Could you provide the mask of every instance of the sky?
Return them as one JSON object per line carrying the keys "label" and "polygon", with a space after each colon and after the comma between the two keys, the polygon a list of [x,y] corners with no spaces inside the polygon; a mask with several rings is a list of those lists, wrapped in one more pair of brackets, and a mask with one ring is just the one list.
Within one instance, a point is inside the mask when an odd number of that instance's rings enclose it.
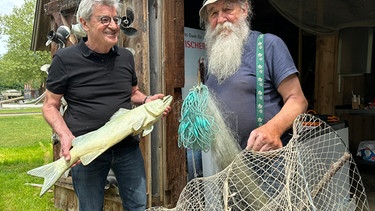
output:
{"label": "sky", "polygon": [[[8,15],[12,12],[14,7],[20,7],[25,2],[22,0],[1,0],[0,3],[0,15]],[[6,51],[7,36],[1,35],[0,36],[0,55],[4,54],[7,50]]]}

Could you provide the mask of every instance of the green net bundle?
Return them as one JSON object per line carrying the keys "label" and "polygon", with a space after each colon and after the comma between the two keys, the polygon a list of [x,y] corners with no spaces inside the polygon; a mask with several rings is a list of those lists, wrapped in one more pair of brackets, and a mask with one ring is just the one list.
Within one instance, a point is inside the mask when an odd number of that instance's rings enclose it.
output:
{"label": "green net bundle", "polygon": [[209,93],[208,88],[204,85],[198,85],[191,90],[188,94],[183,103],[181,110],[181,116],[180,123],[178,131],[179,136],[178,139],[178,143],[179,147],[183,147],[194,150],[202,150],[206,152],[210,149],[212,142],[214,138],[214,134],[219,131],[219,126],[214,122],[214,117],[206,113],[208,110]]}
{"label": "green net bundle", "polygon": [[215,169],[219,171],[227,167],[241,150],[237,141],[234,137],[231,130],[227,126],[225,122],[225,118],[218,105],[220,105],[214,96],[204,84],[199,84],[190,90],[182,105],[181,112],[181,119],[179,120],[178,139],[178,146],[193,150],[201,150],[205,152],[210,152],[211,156],[211,162]]}

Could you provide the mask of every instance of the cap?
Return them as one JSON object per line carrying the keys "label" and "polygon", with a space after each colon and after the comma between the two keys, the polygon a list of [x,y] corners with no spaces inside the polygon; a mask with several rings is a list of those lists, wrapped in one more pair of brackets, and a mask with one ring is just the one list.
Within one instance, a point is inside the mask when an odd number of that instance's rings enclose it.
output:
{"label": "cap", "polygon": [[200,10],[199,9],[199,14],[201,18],[202,18],[204,11],[205,6],[212,3],[219,1],[217,0],[205,0],[203,3],[203,4]]}
{"label": "cap", "polygon": [[200,23],[202,28],[204,28],[204,22],[205,22],[207,17],[205,16],[207,15],[205,9],[205,8],[207,5],[218,1],[219,0],[205,0],[203,3],[203,4],[200,10],[199,9]]}

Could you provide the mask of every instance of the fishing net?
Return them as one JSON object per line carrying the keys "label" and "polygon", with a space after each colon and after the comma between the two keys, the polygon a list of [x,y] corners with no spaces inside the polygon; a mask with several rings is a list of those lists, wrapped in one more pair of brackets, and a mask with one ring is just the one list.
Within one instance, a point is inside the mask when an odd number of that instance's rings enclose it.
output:
{"label": "fishing net", "polygon": [[288,145],[278,150],[266,152],[258,152],[243,150],[237,155],[231,164],[222,171],[212,176],[194,179],[189,182],[181,193],[175,208],[153,207],[147,210],[259,210],[263,211],[278,210],[369,210],[367,199],[360,175],[353,159],[339,135],[327,124],[314,116],[307,114],[302,114],[295,119],[293,126],[293,136]]}
{"label": "fishing net", "polygon": [[214,138],[214,134],[219,131],[219,126],[214,120],[212,114],[205,112],[210,109],[208,109],[208,105],[211,101],[209,91],[205,85],[200,84],[196,86],[189,92],[184,101],[181,108],[181,116],[178,133],[179,134],[178,143],[179,147],[183,147],[194,150],[202,150],[206,152],[210,149],[212,141]]}
{"label": "fishing net", "polygon": [[192,89],[184,101],[181,110],[181,116],[178,133],[178,139],[179,147],[183,147],[194,150],[201,150],[210,154],[210,159],[212,159],[212,167],[213,171],[217,172],[222,170],[229,165],[241,150],[239,145],[230,130],[225,123],[225,113],[220,111],[219,104],[214,96],[205,85],[200,84]]}
{"label": "fishing net", "polygon": [[198,62],[198,84],[191,89],[181,105],[181,115],[179,120],[178,137],[178,146],[193,150],[206,152],[205,158],[211,159],[211,170],[210,175],[220,171],[229,165],[241,150],[241,149],[233,134],[224,121],[227,121],[226,112],[221,108],[221,104],[216,98],[214,94],[210,92],[208,88],[204,83],[204,73],[205,69],[204,64],[204,59],[201,57]]}

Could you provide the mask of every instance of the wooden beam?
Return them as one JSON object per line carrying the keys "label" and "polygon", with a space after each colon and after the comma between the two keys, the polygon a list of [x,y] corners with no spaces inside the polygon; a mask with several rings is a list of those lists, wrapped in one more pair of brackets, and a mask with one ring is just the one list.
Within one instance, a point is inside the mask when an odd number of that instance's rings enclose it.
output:
{"label": "wooden beam", "polygon": [[[182,102],[182,96],[181,89],[184,85],[184,0],[174,0],[172,1],[162,1],[162,27],[163,59],[164,73],[166,93],[174,95],[174,101],[177,102]],[[173,112],[167,117],[166,128],[167,135],[164,147],[166,151],[165,179],[164,206],[168,207],[170,206],[174,207],[182,190],[185,186],[187,182],[186,169],[186,155],[185,150],[178,147],[178,121],[180,113],[180,106],[176,102],[173,106]]]}
{"label": "wooden beam", "polygon": [[24,99],[24,96],[20,96],[22,97],[18,97],[5,100],[1,101],[0,100],[0,104],[7,103],[15,101]]}
{"label": "wooden beam", "polygon": [[46,15],[52,15],[53,13],[60,12],[58,13],[66,11],[74,10],[79,7],[78,6],[80,2],[80,0],[54,0],[44,5],[45,16]]}
{"label": "wooden beam", "polygon": [[336,100],[337,86],[338,75],[337,74],[337,51],[338,35],[328,35],[326,36],[318,36],[317,39],[316,61],[315,84],[315,100],[314,107],[317,112],[321,114],[334,114],[335,110],[334,105]]}
{"label": "wooden beam", "polygon": [[37,0],[36,5],[34,17],[33,31],[32,34],[32,40],[30,49],[33,51],[48,51],[49,47],[45,45],[47,38],[47,34],[50,29],[47,26],[49,25],[50,17],[44,15],[43,6],[49,0]]}

